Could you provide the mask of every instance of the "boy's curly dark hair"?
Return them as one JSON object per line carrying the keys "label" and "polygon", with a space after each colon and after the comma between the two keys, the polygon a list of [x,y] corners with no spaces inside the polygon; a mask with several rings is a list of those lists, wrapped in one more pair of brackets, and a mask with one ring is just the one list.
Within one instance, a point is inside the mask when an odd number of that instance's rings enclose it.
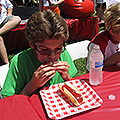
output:
{"label": "boy's curly dark hair", "polygon": [[41,42],[41,44],[44,40],[55,39],[63,39],[63,41],[66,41],[68,39],[69,35],[68,27],[66,23],[62,17],[58,15],[55,11],[48,9],[48,10],[40,12],[37,12],[32,15],[28,21],[27,24],[25,31],[26,38],[30,41],[35,42]]}

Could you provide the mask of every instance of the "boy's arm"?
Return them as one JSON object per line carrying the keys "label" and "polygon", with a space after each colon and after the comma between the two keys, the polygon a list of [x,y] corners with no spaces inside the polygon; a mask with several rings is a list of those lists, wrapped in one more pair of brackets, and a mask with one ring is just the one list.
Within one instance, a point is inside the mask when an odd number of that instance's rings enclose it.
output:
{"label": "boy's arm", "polygon": [[108,58],[104,63],[104,66],[107,66],[115,64],[119,62],[120,62],[120,52],[118,52]]}
{"label": "boy's arm", "polygon": [[13,9],[12,8],[8,8],[7,11],[7,16],[11,16],[12,14]]}

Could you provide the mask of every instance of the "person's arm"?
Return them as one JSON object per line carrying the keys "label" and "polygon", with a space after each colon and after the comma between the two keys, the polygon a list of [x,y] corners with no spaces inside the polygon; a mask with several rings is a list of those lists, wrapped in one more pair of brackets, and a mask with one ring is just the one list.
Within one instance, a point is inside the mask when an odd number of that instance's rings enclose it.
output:
{"label": "person's arm", "polygon": [[20,93],[21,94],[29,96],[31,96],[38,88],[43,87],[44,84],[55,76],[55,71],[54,67],[49,64],[44,64],[42,65],[34,72],[31,80],[30,81],[23,89]]}
{"label": "person's arm", "polygon": [[0,5],[0,14],[2,11],[2,7]]}
{"label": "person's arm", "polygon": [[12,8],[8,8],[7,11],[7,16],[11,16],[12,15],[12,11],[13,9]]}
{"label": "person's arm", "polygon": [[116,53],[108,58],[106,61],[105,59],[104,66],[107,66],[115,64],[119,62],[120,62],[120,52],[118,52]]}
{"label": "person's arm", "polygon": [[52,67],[51,64],[47,63],[49,64],[42,65],[35,71],[31,80],[30,81],[24,88],[20,93],[21,94],[29,96],[31,96],[38,88],[43,87],[44,84],[55,76],[55,71],[57,71],[61,76],[64,80],[68,80],[72,78],[71,77],[68,72],[69,71],[69,67],[70,67],[68,63],[65,61],[60,61],[53,63]]}
{"label": "person's arm", "polygon": [[39,0],[39,11],[42,11],[43,9],[43,0]]}

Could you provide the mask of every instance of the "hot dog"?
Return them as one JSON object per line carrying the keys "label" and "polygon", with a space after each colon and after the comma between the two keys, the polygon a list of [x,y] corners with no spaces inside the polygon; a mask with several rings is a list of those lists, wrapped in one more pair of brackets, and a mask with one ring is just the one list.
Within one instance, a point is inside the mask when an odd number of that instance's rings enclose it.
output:
{"label": "hot dog", "polygon": [[65,96],[69,98],[72,103],[76,106],[78,106],[82,104],[83,103],[83,99],[84,99],[81,93],[74,85],[69,82],[65,82],[64,85],[59,85],[59,88]]}

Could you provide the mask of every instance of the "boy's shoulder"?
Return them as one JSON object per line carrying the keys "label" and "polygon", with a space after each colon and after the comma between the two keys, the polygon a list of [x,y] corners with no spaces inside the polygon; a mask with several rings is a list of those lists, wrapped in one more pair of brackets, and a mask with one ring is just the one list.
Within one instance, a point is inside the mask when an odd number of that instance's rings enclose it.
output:
{"label": "boy's shoulder", "polygon": [[108,43],[108,42],[112,40],[110,33],[106,30],[101,32],[100,32],[94,37],[90,43],[90,44],[93,43],[99,45],[103,53],[105,53],[105,48],[107,47]]}
{"label": "boy's shoulder", "polygon": [[103,44],[107,42],[111,39],[109,32],[106,30],[101,32],[100,32],[92,39],[91,43],[99,44]]}
{"label": "boy's shoulder", "polygon": [[25,58],[32,53],[32,49],[26,49],[28,50],[24,50],[17,54],[12,58],[12,61],[16,61],[18,59],[24,59]]}

